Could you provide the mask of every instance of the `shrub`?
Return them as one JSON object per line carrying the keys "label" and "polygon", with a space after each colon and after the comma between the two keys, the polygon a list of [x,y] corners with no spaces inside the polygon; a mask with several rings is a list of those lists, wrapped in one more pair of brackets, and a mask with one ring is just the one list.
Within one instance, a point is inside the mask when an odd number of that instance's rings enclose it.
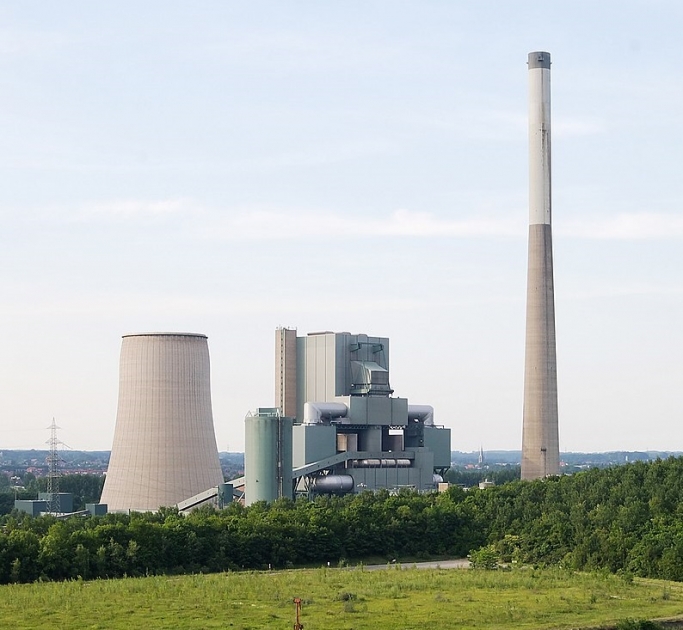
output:
{"label": "shrub", "polygon": [[469,558],[474,569],[495,570],[498,568],[498,555],[494,549],[490,546],[486,546],[470,553]]}
{"label": "shrub", "polygon": [[650,620],[645,620],[625,619],[618,622],[616,628],[618,630],[662,630],[664,627]]}

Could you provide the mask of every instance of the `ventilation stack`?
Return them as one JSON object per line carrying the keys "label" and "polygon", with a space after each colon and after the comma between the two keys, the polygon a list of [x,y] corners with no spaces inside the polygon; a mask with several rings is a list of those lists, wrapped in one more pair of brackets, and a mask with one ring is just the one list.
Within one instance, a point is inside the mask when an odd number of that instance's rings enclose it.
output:
{"label": "ventilation stack", "polygon": [[101,500],[112,511],[153,511],[163,506],[171,506],[223,482],[213,424],[210,389],[210,363],[206,335],[186,333],[146,333],[124,336],[121,349],[118,409],[112,452]]}

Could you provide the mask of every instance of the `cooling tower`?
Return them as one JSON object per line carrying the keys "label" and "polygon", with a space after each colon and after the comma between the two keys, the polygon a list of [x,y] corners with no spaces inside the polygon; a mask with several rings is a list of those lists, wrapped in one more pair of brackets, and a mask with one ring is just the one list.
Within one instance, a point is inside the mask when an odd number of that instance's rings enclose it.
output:
{"label": "cooling tower", "polygon": [[149,333],[124,336],[121,350],[118,410],[112,452],[101,499],[111,511],[148,511],[175,504],[223,482],[214,432],[210,391],[210,366],[207,339],[205,335],[180,333]]}
{"label": "cooling tower", "polygon": [[529,198],[530,207],[528,269],[525,372],[521,477],[525,479],[534,479],[559,474],[559,455],[556,344],[551,217],[551,129],[550,106],[550,54],[546,52],[533,52],[528,55],[529,87]]}

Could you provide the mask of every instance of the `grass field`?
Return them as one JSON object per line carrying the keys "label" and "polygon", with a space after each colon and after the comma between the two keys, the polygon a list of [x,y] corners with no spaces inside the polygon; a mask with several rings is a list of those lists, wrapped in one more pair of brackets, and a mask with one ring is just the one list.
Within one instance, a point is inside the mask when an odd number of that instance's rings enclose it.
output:
{"label": "grass field", "polygon": [[305,630],[455,628],[497,629],[502,628],[571,628],[594,627],[627,618],[655,618],[683,614],[683,584],[645,580],[629,581],[613,575],[574,574],[558,570],[520,570],[492,572],[459,570],[408,570],[364,571],[360,568],[299,570],[268,573],[237,573],[172,577],[156,577],[90,582],[43,583],[0,586],[0,626],[20,630],[83,628],[93,630],[137,629],[292,628],[294,617],[293,597],[302,597]]}

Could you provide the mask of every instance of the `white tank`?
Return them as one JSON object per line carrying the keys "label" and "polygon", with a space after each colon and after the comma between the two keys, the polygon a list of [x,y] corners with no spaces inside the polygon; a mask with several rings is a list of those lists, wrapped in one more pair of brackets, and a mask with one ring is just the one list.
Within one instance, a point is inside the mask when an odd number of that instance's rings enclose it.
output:
{"label": "white tank", "polygon": [[214,432],[210,391],[210,363],[206,336],[188,333],[147,333],[124,336],[121,350],[118,410],[112,452],[101,499],[111,511],[152,511],[164,506],[171,506],[223,482]]}

